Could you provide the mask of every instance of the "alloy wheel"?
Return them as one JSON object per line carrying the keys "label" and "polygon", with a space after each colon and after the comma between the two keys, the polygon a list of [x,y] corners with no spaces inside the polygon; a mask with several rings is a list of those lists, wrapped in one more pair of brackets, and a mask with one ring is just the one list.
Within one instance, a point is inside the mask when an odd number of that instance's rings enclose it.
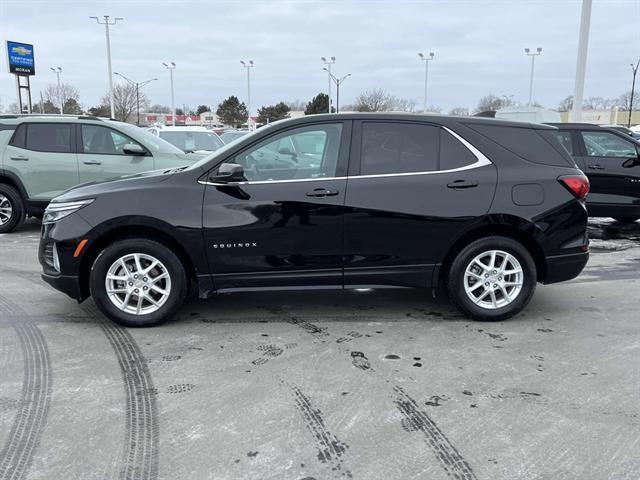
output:
{"label": "alloy wheel", "polygon": [[492,310],[501,308],[513,302],[521,292],[523,283],[524,273],[520,263],[515,257],[507,252],[499,250],[489,250],[478,255],[466,266],[464,277],[464,290],[471,301],[480,307]]}
{"label": "alloy wheel", "polygon": [[118,258],[108,269],[105,280],[106,292],[110,300],[116,307],[124,312],[135,315],[144,315],[152,313],[160,309],[167,300],[171,292],[171,276],[163,263],[151,255],[139,253],[131,253]]}
{"label": "alloy wheel", "polygon": [[1,194],[0,195],[0,225],[3,225],[7,223],[11,220],[13,213],[13,208],[11,203],[7,197]]}

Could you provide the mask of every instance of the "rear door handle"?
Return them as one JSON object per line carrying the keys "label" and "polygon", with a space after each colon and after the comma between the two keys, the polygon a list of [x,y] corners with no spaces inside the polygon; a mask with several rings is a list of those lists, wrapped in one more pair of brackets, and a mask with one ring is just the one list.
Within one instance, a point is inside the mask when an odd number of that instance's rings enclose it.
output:
{"label": "rear door handle", "polygon": [[84,161],[83,163],[86,165],[100,165],[103,163],[99,161]]}
{"label": "rear door handle", "polygon": [[593,164],[595,165],[589,165],[588,167],[589,169],[598,170],[604,170],[604,167],[598,164]]}
{"label": "rear door handle", "polygon": [[15,157],[10,157],[11,160],[16,161],[27,161],[30,159],[27,157],[22,156],[19,156]]}
{"label": "rear door handle", "polygon": [[478,182],[474,181],[458,180],[455,181],[447,184],[447,188],[460,189],[473,188],[478,186]]}
{"label": "rear door handle", "polygon": [[324,188],[318,188],[306,193],[306,196],[311,197],[321,198],[322,197],[333,196],[338,195],[339,191],[335,190],[328,190]]}

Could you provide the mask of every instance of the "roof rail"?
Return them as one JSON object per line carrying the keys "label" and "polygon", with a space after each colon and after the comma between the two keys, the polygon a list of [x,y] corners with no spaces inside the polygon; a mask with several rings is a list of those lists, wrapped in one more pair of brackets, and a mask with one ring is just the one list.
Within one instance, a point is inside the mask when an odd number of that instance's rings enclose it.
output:
{"label": "roof rail", "polygon": [[74,118],[88,120],[114,120],[113,118],[105,117],[101,117],[88,115],[66,114],[46,114],[33,113],[29,114],[0,114],[0,119],[14,119],[26,117],[34,117],[38,118],[49,117],[58,118],[62,117],[67,118]]}

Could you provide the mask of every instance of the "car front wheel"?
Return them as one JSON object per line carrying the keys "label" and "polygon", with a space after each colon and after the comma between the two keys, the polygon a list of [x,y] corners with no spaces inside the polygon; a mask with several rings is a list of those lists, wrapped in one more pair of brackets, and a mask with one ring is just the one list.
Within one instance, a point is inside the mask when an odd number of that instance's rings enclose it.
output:
{"label": "car front wheel", "polygon": [[101,252],[94,262],[90,276],[90,291],[98,307],[108,318],[124,326],[135,327],[153,326],[171,318],[182,304],[187,292],[187,276],[182,262],[171,250],[161,243],[145,239],[126,239],[110,245]]}
{"label": "car front wheel", "polygon": [[449,270],[447,281],[447,288],[453,302],[463,313],[475,319],[485,321],[494,321],[506,319],[520,312],[529,302],[535,290],[537,279],[535,262],[526,248],[515,240],[505,237],[493,236],[474,241],[461,250],[454,259]]}
{"label": "car front wheel", "polygon": [[20,195],[12,186],[0,183],[0,233],[9,233],[21,224],[25,218],[25,209],[24,204]]}

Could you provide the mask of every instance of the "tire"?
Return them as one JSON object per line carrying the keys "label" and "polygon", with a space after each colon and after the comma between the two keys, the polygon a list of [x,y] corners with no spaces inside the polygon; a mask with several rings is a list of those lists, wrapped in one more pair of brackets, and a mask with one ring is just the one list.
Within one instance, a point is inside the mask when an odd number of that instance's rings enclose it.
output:
{"label": "tire", "polygon": [[0,183],[0,210],[0,233],[9,233],[22,224],[25,218],[26,210],[24,201],[16,189],[9,185]]}
{"label": "tire", "polygon": [[[508,237],[492,236],[474,241],[462,249],[453,260],[447,275],[446,284],[449,295],[456,307],[467,316],[480,321],[498,321],[512,317],[524,309],[529,302],[536,288],[537,276],[535,263],[530,253],[522,244]],[[474,260],[479,259],[486,267],[491,265],[491,251],[496,251],[495,269],[491,268],[488,273]],[[518,266],[521,273],[513,273],[506,275],[500,275],[503,267],[509,272],[518,272]],[[477,300],[480,296],[479,302],[472,300],[471,295]],[[472,289],[471,293],[467,293],[467,288]],[[473,272],[467,275],[467,269]]]}
{"label": "tire", "polygon": [[623,223],[629,224],[633,223],[637,221],[639,217],[611,217],[618,222]]}
{"label": "tire", "polygon": [[[145,327],[157,325],[171,318],[181,306],[186,296],[188,288],[188,280],[184,266],[179,258],[164,244],[147,239],[133,238],[115,242],[104,249],[97,257],[92,267],[89,281],[90,291],[96,304],[103,314],[118,324],[129,327]],[[142,293],[142,301],[136,293]],[[106,291],[109,284],[111,292]],[[124,266],[119,259],[124,261]]]}

